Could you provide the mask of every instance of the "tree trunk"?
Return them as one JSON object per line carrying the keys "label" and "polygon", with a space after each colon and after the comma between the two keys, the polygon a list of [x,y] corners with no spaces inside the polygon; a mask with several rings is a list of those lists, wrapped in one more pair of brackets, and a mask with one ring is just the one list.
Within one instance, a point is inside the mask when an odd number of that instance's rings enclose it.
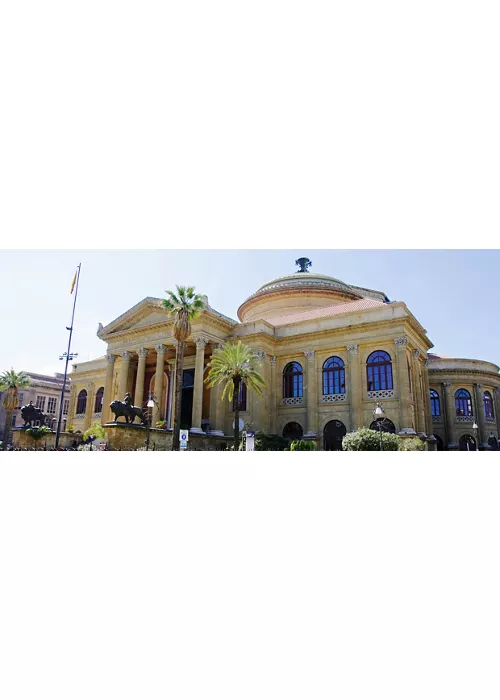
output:
{"label": "tree trunk", "polygon": [[6,419],[4,427],[4,432],[2,449],[6,451],[11,429],[12,417],[13,409],[6,409]]}
{"label": "tree trunk", "polygon": [[181,418],[182,384],[183,386],[183,361],[185,344],[184,341],[179,341],[176,356],[175,381],[175,396],[174,417],[172,446],[172,450],[179,450],[179,438]]}
{"label": "tree trunk", "polygon": [[234,387],[234,399],[235,403],[234,420],[234,449],[236,452],[239,448],[239,423],[240,403],[239,399],[240,379],[233,379]]}

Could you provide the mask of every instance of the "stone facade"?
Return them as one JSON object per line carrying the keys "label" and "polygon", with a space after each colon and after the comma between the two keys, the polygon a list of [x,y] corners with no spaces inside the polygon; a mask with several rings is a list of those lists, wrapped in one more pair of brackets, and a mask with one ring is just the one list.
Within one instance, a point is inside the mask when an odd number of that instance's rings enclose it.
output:
{"label": "stone facade", "polygon": [[[24,372],[30,377],[30,386],[19,391],[19,397],[20,401],[18,409],[13,412],[13,428],[25,425],[22,418],[20,408],[32,401],[34,406],[39,406],[43,412],[47,415],[47,425],[52,429],[56,429],[59,413],[59,409],[64,375],[57,373],[54,375],[45,375],[29,372]],[[63,406],[62,429],[66,427],[69,404],[71,380],[68,375],[65,391],[65,406]],[[5,421],[5,410],[2,404],[2,394],[0,394],[0,439],[2,439]],[[66,406],[66,412],[63,410]]]}
{"label": "stone facade", "polygon": [[[380,401],[386,416],[385,427],[400,433],[425,436],[433,447],[435,432],[443,448],[458,446],[463,426],[460,420],[449,421],[450,432],[431,415],[430,389],[449,383],[451,392],[466,381],[476,400],[479,395],[474,382],[495,392],[495,420],[480,420],[481,402],[475,403],[483,444],[490,431],[498,438],[500,376],[498,366],[486,362],[444,359],[428,353],[433,346],[425,330],[403,302],[391,302],[383,292],[349,285],[337,279],[308,272],[300,272],[270,281],[247,299],[238,310],[239,321],[228,318],[208,306],[193,324],[191,337],[187,340],[184,361],[183,422],[195,435],[232,436],[233,406],[220,400],[221,388],[208,389],[204,381],[213,350],[226,341],[242,340],[258,354],[266,386],[262,398],[249,391],[240,417],[247,428],[280,435],[312,437],[323,449],[338,449],[342,434],[372,424],[375,405]],[[145,406],[150,394],[155,398],[152,425],[163,419],[172,428],[176,346],[172,334],[172,322],[159,299],[148,297],[104,327],[99,326],[98,337],[107,344],[105,355],[97,360],[73,365],[69,420],[76,430],[84,431],[95,421],[110,422],[109,402],[130,392],[136,405]],[[337,371],[326,369],[333,358],[337,364]],[[375,357],[382,358],[380,369],[374,368]],[[300,368],[292,377],[290,367]],[[449,412],[455,410],[450,399]],[[123,442],[129,440],[121,430]]]}

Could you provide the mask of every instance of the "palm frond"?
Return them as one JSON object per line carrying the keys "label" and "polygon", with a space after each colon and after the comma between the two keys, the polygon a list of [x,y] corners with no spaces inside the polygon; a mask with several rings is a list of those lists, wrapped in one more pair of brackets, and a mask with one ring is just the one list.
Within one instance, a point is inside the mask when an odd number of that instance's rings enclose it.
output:
{"label": "palm frond", "polygon": [[251,348],[240,341],[236,343],[225,343],[223,347],[215,350],[208,366],[208,374],[205,381],[210,388],[218,384],[224,384],[224,389],[222,395],[223,400],[227,397],[229,401],[233,400],[235,379],[239,384],[242,382],[258,395],[262,395],[262,388],[266,383],[259,371],[260,362]]}

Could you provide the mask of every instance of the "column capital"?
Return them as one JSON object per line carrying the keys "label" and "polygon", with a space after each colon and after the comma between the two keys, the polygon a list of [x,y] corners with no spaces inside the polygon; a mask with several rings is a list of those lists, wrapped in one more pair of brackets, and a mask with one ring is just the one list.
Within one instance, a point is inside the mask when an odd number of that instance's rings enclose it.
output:
{"label": "column capital", "polygon": [[85,385],[86,388],[89,392],[94,387],[94,383],[92,382],[87,382]]}
{"label": "column capital", "polygon": [[207,344],[208,340],[205,336],[196,336],[194,339],[196,345],[196,349],[199,350],[203,350]]}
{"label": "column capital", "polygon": [[429,361],[430,360],[426,359],[423,364],[424,368],[428,368],[429,366]]}
{"label": "column capital", "polygon": [[445,390],[445,391],[449,392],[451,388],[451,383],[447,382],[443,382],[443,386]]}
{"label": "column capital", "polygon": [[155,351],[156,349],[157,354],[163,354],[166,352],[167,348],[167,346],[163,344],[159,344],[155,346]]}
{"label": "column capital", "polygon": [[132,357],[132,353],[129,351],[125,351],[121,353],[122,360],[127,361],[129,361]]}
{"label": "column capital", "polygon": [[402,337],[395,338],[394,340],[395,346],[396,344],[397,349],[405,349],[407,346],[408,342],[408,338],[404,336],[400,336]]}
{"label": "column capital", "polygon": [[482,390],[483,386],[483,385],[479,383],[475,383],[475,387],[480,391]]}
{"label": "column capital", "polygon": [[277,365],[276,364],[276,356],[271,356],[270,359],[270,364],[273,366]]}
{"label": "column capital", "polygon": [[306,350],[308,351],[304,351],[304,355],[305,355],[308,361],[312,361],[314,359],[315,355],[315,351],[313,350]]}
{"label": "column capital", "polygon": [[421,354],[420,350],[416,349],[415,348],[412,352],[412,355],[415,360],[417,360],[420,358]]}
{"label": "column capital", "polygon": [[346,346],[347,352],[348,350],[349,355],[354,356],[356,356],[358,354],[359,346],[358,344],[351,344]]}
{"label": "column capital", "polygon": [[139,358],[146,358],[148,354],[149,350],[148,348],[141,348],[137,350],[137,354]]}
{"label": "column capital", "polygon": [[264,360],[266,356],[266,352],[262,350],[257,350],[255,351],[255,355],[259,360],[263,361]]}
{"label": "column capital", "polygon": [[114,363],[116,359],[116,355],[113,354],[109,352],[105,354],[106,361],[108,364],[112,364]]}

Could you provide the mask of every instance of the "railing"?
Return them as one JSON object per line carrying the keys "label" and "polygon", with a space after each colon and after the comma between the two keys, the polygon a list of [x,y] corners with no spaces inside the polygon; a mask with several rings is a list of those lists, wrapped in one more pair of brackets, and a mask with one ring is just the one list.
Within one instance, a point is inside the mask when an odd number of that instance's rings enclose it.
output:
{"label": "railing", "polygon": [[323,395],[322,398],[322,402],[324,403],[335,402],[339,402],[346,401],[346,395],[345,393],[343,394],[335,394]]}
{"label": "railing", "polygon": [[435,423],[439,423],[443,420],[441,415],[433,415],[432,418],[432,422]]}
{"label": "railing", "polygon": [[474,416],[456,416],[456,421],[458,422],[469,423],[473,423],[474,421]]}
{"label": "railing", "polygon": [[368,398],[371,399],[380,399],[393,398],[394,396],[394,391],[392,390],[378,390],[376,391],[368,391]]}
{"label": "railing", "polygon": [[495,417],[486,417],[485,420],[486,423],[490,423],[494,424],[496,422]]}
{"label": "railing", "polygon": [[288,398],[283,398],[282,400],[282,404],[285,405],[303,405],[304,401],[303,397],[292,397]]}

